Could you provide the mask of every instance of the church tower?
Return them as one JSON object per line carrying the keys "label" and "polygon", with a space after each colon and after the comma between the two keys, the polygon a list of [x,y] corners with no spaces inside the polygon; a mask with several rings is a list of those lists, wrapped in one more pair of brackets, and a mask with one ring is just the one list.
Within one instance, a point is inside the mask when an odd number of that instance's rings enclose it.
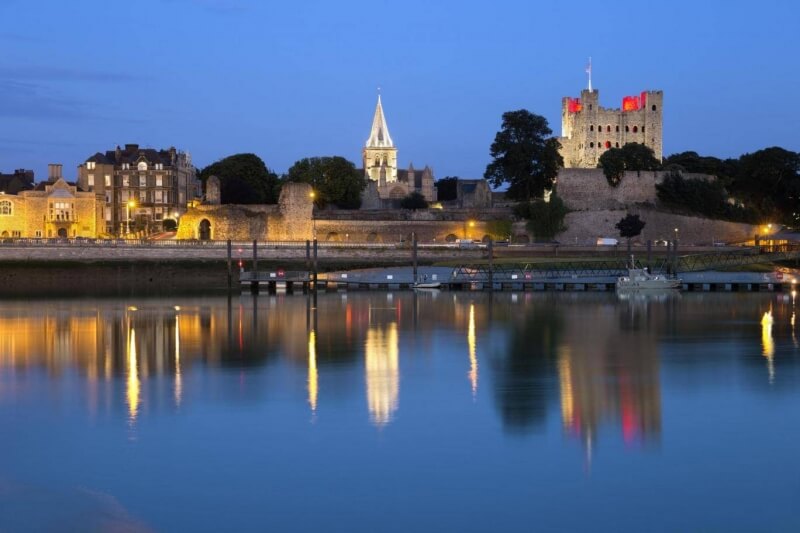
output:
{"label": "church tower", "polygon": [[377,182],[383,186],[397,181],[397,150],[390,136],[386,120],[383,111],[381,98],[379,94],[370,134],[363,150],[363,166],[367,178]]}

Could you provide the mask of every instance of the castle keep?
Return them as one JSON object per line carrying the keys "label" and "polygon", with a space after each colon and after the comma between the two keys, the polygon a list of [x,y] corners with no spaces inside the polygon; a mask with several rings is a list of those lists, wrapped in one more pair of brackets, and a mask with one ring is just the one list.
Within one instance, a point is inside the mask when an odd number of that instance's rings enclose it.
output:
{"label": "castle keep", "polygon": [[652,149],[657,159],[661,160],[663,156],[662,139],[662,113],[663,91],[644,91],[638,96],[627,96],[623,98],[621,108],[613,109],[600,107],[598,90],[584,89],[579,98],[563,97],[562,102],[562,120],[561,153],[566,168],[596,168],[601,154],[611,148],[619,148],[628,143],[644,144]]}

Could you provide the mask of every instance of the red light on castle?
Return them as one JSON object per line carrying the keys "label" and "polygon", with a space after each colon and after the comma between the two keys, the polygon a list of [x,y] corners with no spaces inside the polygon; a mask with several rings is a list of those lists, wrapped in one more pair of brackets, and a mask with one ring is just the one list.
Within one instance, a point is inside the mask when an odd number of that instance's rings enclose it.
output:
{"label": "red light on castle", "polygon": [[635,111],[640,109],[641,107],[640,101],[640,97],[634,96],[624,96],[622,103],[622,111]]}
{"label": "red light on castle", "polygon": [[568,98],[568,111],[571,113],[576,113],[582,111],[582,104],[579,98]]}

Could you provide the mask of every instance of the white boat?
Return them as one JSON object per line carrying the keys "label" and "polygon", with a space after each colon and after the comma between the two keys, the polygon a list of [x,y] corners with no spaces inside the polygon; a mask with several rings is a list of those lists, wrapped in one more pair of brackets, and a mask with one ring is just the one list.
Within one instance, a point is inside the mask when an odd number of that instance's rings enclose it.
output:
{"label": "white boat", "polygon": [[648,270],[641,268],[636,268],[634,261],[631,258],[631,264],[628,270],[628,275],[619,277],[616,283],[617,290],[653,290],[678,289],[681,287],[682,281],[676,278],[669,278],[661,274],[651,274]]}
{"label": "white boat", "polygon": [[413,289],[441,289],[441,282],[418,282],[413,285]]}

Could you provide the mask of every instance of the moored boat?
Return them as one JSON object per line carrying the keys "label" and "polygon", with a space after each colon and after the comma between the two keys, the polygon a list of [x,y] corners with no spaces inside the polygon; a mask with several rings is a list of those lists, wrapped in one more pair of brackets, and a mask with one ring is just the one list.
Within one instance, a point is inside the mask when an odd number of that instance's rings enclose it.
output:
{"label": "moored boat", "polygon": [[631,257],[631,264],[628,269],[628,274],[617,279],[616,286],[617,290],[653,290],[678,289],[681,287],[682,281],[676,278],[670,278],[661,274],[653,274],[644,268],[637,268]]}

